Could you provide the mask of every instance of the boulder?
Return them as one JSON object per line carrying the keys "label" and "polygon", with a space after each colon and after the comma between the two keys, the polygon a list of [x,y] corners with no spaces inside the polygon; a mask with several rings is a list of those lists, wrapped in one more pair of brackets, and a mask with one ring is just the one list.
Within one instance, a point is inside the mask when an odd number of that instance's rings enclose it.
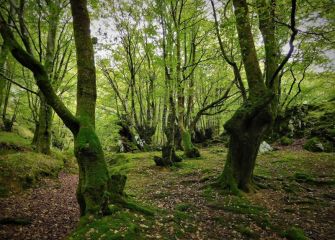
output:
{"label": "boulder", "polygon": [[273,151],[273,149],[267,142],[263,141],[260,145],[258,153],[259,152],[260,154],[265,153],[271,151]]}

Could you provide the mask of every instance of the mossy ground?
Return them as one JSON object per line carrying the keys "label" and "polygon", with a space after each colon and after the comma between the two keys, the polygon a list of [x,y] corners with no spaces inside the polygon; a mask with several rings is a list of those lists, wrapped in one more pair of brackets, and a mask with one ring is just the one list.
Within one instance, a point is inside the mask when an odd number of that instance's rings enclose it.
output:
{"label": "mossy ground", "polygon": [[0,132],[0,196],[6,196],[12,193],[19,192],[34,185],[43,177],[48,176],[55,177],[64,166],[64,164],[70,168],[70,166],[75,168],[71,161],[71,157],[59,152],[53,152],[51,156],[41,154],[34,152],[30,145],[31,140],[23,137],[15,133],[5,132]]}
{"label": "mossy ground", "polygon": [[0,191],[1,195],[7,195],[13,192],[18,192],[22,190],[30,187],[37,183],[37,182],[41,177],[50,176],[56,177],[58,173],[63,167],[63,161],[45,155],[32,152],[20,152],[16,153],[8,154],[0,156]]}
{"label": "mossy ground", "polygon": [[[255,173],[256,184],[260,187],[256,194],[244,194],[240,196],[233,196],[210,187],[210,183],[220,174],[223,168],[227,150],[222,146],[201,149],[201,159],[187,159],[169,168],[156,167],[152,157],[160,153],[155,152],[116,154],[107,155],[111,172],[127,174],[128,179],[125,190],[128,196],[132,197],[137,204],[145,204],[157,209],[154,216],[148,216],[132,210],[126,210],[127,218],[115,217],[115,224],[119,224],[120,218],[127,227],[126,235],[120,239],[283,239],[293,236],[292,227],[299,230],[299,236],[317,239],[328,239],[333,232],[333,222],[332,212],[335,207],[334,198],[335,194],[334,185],[334,179],[335,159],[333,154],[325,153],[312,153],[303,150],[294,152],[286,150],[277,151],[263,154],[258,157]],[[110,238],[106,238],[105,232],[101,230],[102,239],[112,239],[114,230],[120,231],[113,224],[113,217],[108,216],[99,220],[103,225],[111,224],[109,228]],[[82,231],[80,236],[85,236],[90,230],[92,235],[95,222],[86,225],[77,231]],[[136,237],[132,238],[132,232],[136,232]],[[98,231],[103,226],[97,226]]]}
{"label": "mossy ground", "polygon": [[[282,150],[259,155],[255,171],[255,182],[259,189],[257,193],[238,196],[229,195],[225,192],[210,186],[221,173],[225,162],[227,150],[224,146],[220,145],[201,149],[201,157],[197,159],[187,159],[168,168],[156,167],[153,158],[159,152],[153,152],[118,154],[106,154],[109,171],[113,174],[121,173],[128,175],[125,190],[129,202],[128,206],[110,205],[111,215],[97,219],[86,217],[81,219],[81,223],[69,238],[74,240],[79,239],[235,239],[330,239],[333,233],[335,200],[335,156],[330,153],[313,153],[303,150],[298,151]],[[74,165],[64,161],[64,155],[58,152],[54,154],[52,159],[40,154],[28,151],[6,153],[0,157],[1,174],[12,174],[11,169],[15,169],[16,178],[28,179],[32,172],[34,176],[42,176],[54,173],[63,165]]]}

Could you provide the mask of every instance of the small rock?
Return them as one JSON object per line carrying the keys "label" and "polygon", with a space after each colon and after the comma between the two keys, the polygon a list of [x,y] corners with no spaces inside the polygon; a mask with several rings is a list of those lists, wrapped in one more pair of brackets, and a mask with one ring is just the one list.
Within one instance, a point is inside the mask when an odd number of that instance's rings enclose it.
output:
{"label": "small rock", "polygon": [[273,151],[273,149],[267,142],[263,141],[260,146],[259,149],[259,153],[261,154],[266,152]]}

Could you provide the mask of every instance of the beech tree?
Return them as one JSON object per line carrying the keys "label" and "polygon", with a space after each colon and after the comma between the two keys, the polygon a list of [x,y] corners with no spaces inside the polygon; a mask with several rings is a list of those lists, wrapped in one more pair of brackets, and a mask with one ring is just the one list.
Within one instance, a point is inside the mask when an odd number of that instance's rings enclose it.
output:
{"label": "beech tree", "polygon": [[278,109],[278,93],[280,84],[278,75],[290,57],[294,49],[293,42],[297,33],[295,26],[296,1],[292,0],[290,28],[292,32],[289,42],[289,51],[281,61],[280,49],[277,42],[275,16],[276,1],[272,1],[258,0],[256,5],[259,22],[259,29],[263,37],[265,53],[265,63],[264,78],[262,73],[255,46],[253,35],[250,24],[249,7],[246,0],[233,0],[234,11],[236,20],[236,25],[244,68],[245,69],[249,90],[247,99],[242,105],[226,123],[224,127],[230,136],[229,149],[225,166],[222,174],[219,179],[219,183],[222,187],[230,190],[234,192],[241,190],[248,192],[254,190],[253,177],[253,172],[259,147],[265,135],[270,129],[276,118]]}
{"label": "beech tree", "polygon": [[107,193],[111,189],[112,185],[104,157],[103,151],[98,137],[95,132],[95,115],[96,91],[96,81],[93,46],[90,34],[90,21],[87,6],[87,1],[83,0],[71,0],[71,10],[73,18],[73,25],[77,59],[78,76],[77,83],[77,102],[76,115],[72,114],[55,92],[49,80],[47,68],[21,47],[15,38],[7,22],[2,14],[0,14],[0,29],[1,35],[15,59],[33,72],[37,85],[46,98],[47,103],[52,107],[65,124],[71,131],[73,135],[75,144],[74,153],[77,159],[79,167],[79,182],[77,190],[77,197],[80,207],[81,215],[102,213],[106,211],[108,202],[111,195]]}

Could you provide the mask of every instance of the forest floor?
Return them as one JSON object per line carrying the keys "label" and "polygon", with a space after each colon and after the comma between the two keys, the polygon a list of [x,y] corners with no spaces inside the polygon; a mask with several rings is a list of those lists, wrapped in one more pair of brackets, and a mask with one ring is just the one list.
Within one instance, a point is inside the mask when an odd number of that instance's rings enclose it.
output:
{"label": "forest floor", "polygon": [[27,190],[20,194],[15,194],[5,198],[0,198],[0,219],[13,219],[17,222],[21,222],[23,224],[12,224],[0,225],[0,240],[39,240],[46,239],[50,240],[59,239],[64,239],[76,226],[79,220],[79,209],[75,194],[78,179],[77,175],[61,172],[57,178],[44,178],[38,185],[31,189]]}
{"label": "forest floor", "polygon": [[[82,223],[70,239],[215,239],[286,239],[335,239],[335,155],[330,153],[311,153],[298,148],[288,148],[263,154],[258,157],[255,175],[261,188],[256,194],[245,194],[241,196],[232,196],[210,186],[211,182],[222,172],[227,151],[221,145],[200,150],[203,157],[196,159],[186,159],[181,163],[171,168],[161,168],[154,166],[153,156],[161,154],[157,152],[118,154],[107,154],[106,158],[109,164],[111,172],[120,172],[126,174],[128,178],[125,190],[129,198],[143,206],[147,206],[155,212],[154,217],[137,211],[116,211],[113,215],[97,220],[91,220],[88,224]],[[0,239],[63,239],[77,224],[79,216],[75,195],[77,180],[75,175],[61,173],[58,179],[46,179],[40,183],[38,187],[6,198],[2,198],[0,203],[1,215],[9,217],[21,217],[31,219],[31,224],[24,226],[0,225]]]}

